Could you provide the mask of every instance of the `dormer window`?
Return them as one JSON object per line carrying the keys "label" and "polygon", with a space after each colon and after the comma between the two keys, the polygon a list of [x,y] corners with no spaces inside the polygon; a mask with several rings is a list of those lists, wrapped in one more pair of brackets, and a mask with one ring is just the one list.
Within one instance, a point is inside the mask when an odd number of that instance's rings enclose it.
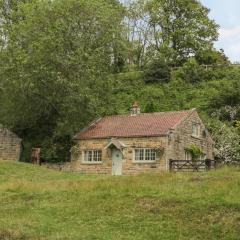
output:
{"label": "dormer window", "polygon": [[193,123],[192,126],[192,136],[196,137],[200,137],[201,133],[200,124],[196,123]]}

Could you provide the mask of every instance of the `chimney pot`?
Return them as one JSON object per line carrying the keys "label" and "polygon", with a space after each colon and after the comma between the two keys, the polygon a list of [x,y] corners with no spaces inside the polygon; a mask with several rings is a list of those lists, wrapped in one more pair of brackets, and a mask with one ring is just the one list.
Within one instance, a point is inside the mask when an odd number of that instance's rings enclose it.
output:
{"label": "chimney pot", "polygon": [[140,107],[138,102],[136,100],[132,105],[131,111],[131,115],[133,116],[139,114],[140,114]]}

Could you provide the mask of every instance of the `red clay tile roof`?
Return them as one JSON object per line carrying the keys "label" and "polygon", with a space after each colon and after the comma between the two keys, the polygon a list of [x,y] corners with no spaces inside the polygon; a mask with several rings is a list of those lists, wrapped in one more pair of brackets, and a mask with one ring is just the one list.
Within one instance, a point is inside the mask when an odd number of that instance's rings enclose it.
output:
{"label": "red clay tile roof", "polygon": [[108,116],[101,118],[77,134],[74,138],[75,140],[80,139],[104,138],[117,137],[130,137],[151,136],[155,136],[166,135],[169,129],[174,127],[178,123],[186,117],[192,110],[185,110],[187,111],[167,112],[151,113],[147,113],[139,114],[134,116],[128,115],[122,115]]}

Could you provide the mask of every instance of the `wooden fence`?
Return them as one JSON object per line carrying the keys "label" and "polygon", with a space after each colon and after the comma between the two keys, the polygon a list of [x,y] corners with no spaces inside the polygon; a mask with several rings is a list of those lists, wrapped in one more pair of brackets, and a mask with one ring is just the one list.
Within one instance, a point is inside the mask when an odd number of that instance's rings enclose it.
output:
{"label": "wooden fence", "polygon": [[181,172],[194,172],[207,171],[213,169],[215,169],[216,165],[216,161],[214,160],[210,160],[206,159],[208,160],[200,160],[196,161],[188,160],[169,160],[169,165],[170,171]]}

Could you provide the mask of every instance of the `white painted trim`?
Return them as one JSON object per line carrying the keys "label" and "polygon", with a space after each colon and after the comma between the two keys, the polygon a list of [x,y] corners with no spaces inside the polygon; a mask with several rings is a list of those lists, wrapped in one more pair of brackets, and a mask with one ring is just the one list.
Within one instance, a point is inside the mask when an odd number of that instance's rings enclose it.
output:
{"label": "white painted trim", "polygon": [[134,160],[133,163],[137,163],[140,164],[138,163],[142,164],[141,163],[145,164],[152,163],[156,163],[156,160],[147,160],[139,161],[141,160],[137,161]]}
{"label": "white painted trim", "polygon": [[[117,139],[113,139],[113,137],[111,140],[104,149],[106,149],[112,145],[113,145],[118,149],[121,151],[123,151],[120,149],[128,147],[123,143]],[[119,148],[115,145],[114,141],[118,141],[121,146],[121,148]]]}
{"label": "white painted trim", "polygon": [[145,163],[143,164],[150,163],[155,163],[157,159],[157,154],[155,150],[155,160],[140,160],[135,160],[135,151],[138,149],[144,149],[144,159],[145,159],[145,153],[146,149],[154,150],[153,149],[155,148],[143,147],[135,147],[137,148],[133,148],[133,155],[132,162],[135,163]]}
{"label": "white painted trim", "polygon": [[87,165],[102,165],[103,164],[102,160],[101,162],[84,162],[86,161],[82,162],[82,164]]}
{"label": "white painted trim", "polygon": [[204,139],[198,136],[192,135],[190,136],[199,140],[203,140]]}
{"label": "white painted trim", "polygon": [[[192,129],[191,130],[192,134],[191,134],[193,137],[200,138],[201,134],[201,123],[196,122],[192,122]],[[194,134],[194,130],[195,130],[197,134]]]}
{"label": "white painted trim", "polygon": [[[82,164],[84,164],[89,165],[87,164],[91,165],[98,164],[103,164],[102,155],[102,153],[103,155],[102,150],[98,149],[85,149],[87,150],[82,150]],[[96,161],[88,162],[90,161],[85,161],[85,152],[88,151],[93,151],[91,152],[96,151],[101,151],[101,161]]]}

